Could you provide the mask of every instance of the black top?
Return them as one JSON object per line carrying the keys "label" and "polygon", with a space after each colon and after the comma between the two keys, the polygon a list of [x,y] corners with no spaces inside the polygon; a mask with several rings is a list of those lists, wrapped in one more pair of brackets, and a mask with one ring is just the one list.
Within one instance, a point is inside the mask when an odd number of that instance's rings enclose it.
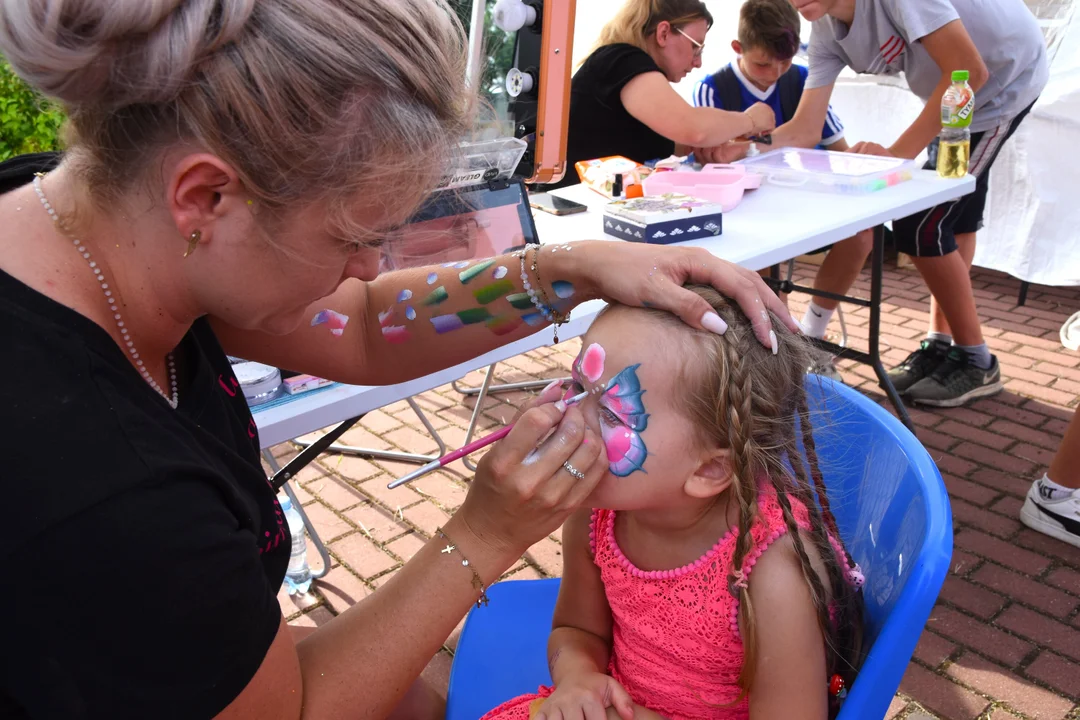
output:
{"label": "black top", "polygon": [[206,320],[197,321],[175,351],[181,401],[176,411],[145,382],[105,331],[87,319],[0,271],[0,361],[2,426],[7,434],[0,480],[5,509],[0,557],[4,580],[0,600],[0,718],[209,718],[225,708],[253,678],[277,632],[281,616],[276,596],[289,562],[290,534],[260,464],[256,427],[228,361]]}
{"label": "black top", "polygon": [[676,143],[660,135],[632,116],[623,106],[620,94],[627,83],[640,74],[663,71],[645,51],[628,44],[613,44],[600,47],[588,57],[572,78],[567,153],[567,172],[562,182],[543,189],[551,189],[580,182],[573,163],[607,156],[620,155],[641,163],[668,157],[674,153]]}

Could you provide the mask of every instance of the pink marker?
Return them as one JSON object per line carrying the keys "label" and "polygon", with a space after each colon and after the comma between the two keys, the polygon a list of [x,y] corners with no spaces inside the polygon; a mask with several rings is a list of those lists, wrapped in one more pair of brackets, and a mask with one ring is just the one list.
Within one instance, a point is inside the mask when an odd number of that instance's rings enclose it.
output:
{"label": "pink marker", "polygon": [[[514,425],[510,424],[491,434],[470,443],[463,447],[425,465],[416,470],[389,483],[388,488],[392,489],[423,476],[502,439],[513,429]],[[593,393],[585,391],[562,402],[568,407],[580,402]]]}

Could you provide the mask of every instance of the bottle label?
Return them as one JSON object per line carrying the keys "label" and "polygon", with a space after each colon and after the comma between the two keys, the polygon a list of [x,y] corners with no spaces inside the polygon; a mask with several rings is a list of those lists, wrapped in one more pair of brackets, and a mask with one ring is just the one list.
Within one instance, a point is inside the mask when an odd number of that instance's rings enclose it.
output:
{"label": "bottle label", "polygon": [[943,127],[956,128],[968,127],[971,122],[975,105],[974,93],[966,83],[958,86],[954,85],[948,90],[943,98],[941,109],[941,120]]}

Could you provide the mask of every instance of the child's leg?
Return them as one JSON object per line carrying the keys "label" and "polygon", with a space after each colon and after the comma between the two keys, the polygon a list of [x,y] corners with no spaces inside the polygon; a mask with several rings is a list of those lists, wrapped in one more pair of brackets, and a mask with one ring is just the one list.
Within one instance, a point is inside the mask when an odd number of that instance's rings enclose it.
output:
{"label": "child's leg", "polygon": [[1080,548],[1080,408],[1073,416],[1046,475],[1034,482],[1028,492],[1020,512],[1020,519],[1027,526],[1041,533]]}
{"label": "child's leg", "polygon": [[[934,334],[954,336],[944,312],[936,297],[931,295],[929,332]],[[957,233],[955,236],[959,254],[963,258],[969,273],[972,266],[976,240],[976,233]]]}
{"label": "child's leg", "polygon": [[1049,478],[1059,485],[1075,489],[1080,488],[1080,407],[1078,407],[1073,416],[1057,451],[1051,463],[1047,474]]}
{"label": "child's leg", "polygon": [[[814,289],[839,294],[846,294],[850,289],[859,275],[872,248],[873,240],[873,230],[865,230],[852,237],[837,243],[829,250],[815,277],[813,285]],[[837,300],[821,297],[812,298],[802,322],[808,336],[816,338],[823,338],[829,322],[839,304]]]}
{"label": "child's leg", "polygon": [[[766,268],[759,271],[759,275],[764,278],[768,279],[772,277],[771,268]],[[780,300],[784,303],[785,307],[789,306],[788,305],[788,297],[789,297],[787,293],[777,293]]]}

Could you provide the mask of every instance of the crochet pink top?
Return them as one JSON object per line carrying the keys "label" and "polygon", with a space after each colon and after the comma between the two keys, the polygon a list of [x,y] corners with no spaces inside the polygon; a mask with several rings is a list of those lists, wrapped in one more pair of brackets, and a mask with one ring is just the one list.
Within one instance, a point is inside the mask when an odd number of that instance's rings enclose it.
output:
{"label": "crochet pink top", "polygon": [[[595,510],[590,529],[590,544],[613,616],[613,644],[609,672],[637,702],[672,720],[723,720],[748,718],[748,698],[732,705],[741,693],[736,683],[745,659],[738,623],[738,602],[728,588],[738,530],[733,528],[696,562],[674,570],[643,571],[635,567],[619,548],[614,533],[615,511]],[[774,492],[762,492],[758,499],[758,519],[751,527],[753,546],[743,565],[747,579],[765,548],[788,531]],[[806,508],[792,499],[793,513],[801,529],[810,527]]]}

